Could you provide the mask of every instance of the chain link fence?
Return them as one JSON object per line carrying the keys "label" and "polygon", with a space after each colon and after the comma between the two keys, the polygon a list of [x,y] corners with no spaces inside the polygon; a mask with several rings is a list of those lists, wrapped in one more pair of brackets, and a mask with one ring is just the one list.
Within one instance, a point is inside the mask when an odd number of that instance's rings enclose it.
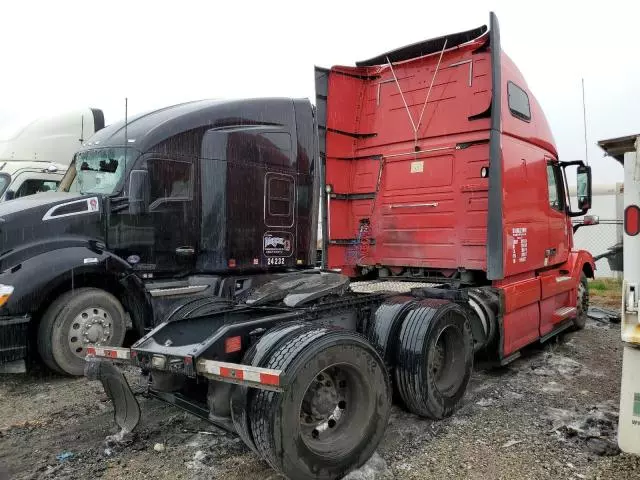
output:
{"label": "chain link fence", "polygon": [[574,234],[574,241],[575,249],[581,249],[589,251],[593,255],[596,260],[596,277],[601,278],[621,278],[622,274],[622,221],[613,219],[604,219],[600,218],[600,224],[580,227]]}

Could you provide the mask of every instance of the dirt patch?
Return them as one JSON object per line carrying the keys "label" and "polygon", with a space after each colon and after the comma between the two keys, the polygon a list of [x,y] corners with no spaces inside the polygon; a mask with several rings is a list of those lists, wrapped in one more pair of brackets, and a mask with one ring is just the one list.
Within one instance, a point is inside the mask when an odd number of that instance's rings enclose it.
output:
{"label": "dirt patch", "polygon": [[[352,479],[546,479],[567,478],[631,479],[640,477],[640,459],[618,453],[615,441],[621,360],[620,332],[617,325],[589,321],[585,330],[567,334],[561,340],[526,350],[521,358],[501,369],[476,371],[460,412],[445,421],[435,422],[419,418],[395,407],[384,439],[375,458],[362,470],[353,474]],[[146,480],[155,478],[249,480],[280,478],[267,465],[243,445],[239,438],[156,400],[142,399],[143,420],[135,434],[122,445],[105,445],[105,438],[117,430],[112,421],[112,410],[98,383],[77,379],[35,376],[0,376],[0,468],[7,467],[15,479],[121,478]]]}
{"label": "dirt patch", "polygon": [[603,278],[605,279],[595,279],[589,281],[589,291],[592,303],[602,306],[611,308],[620,309],[621,303],[622,281],[615,279]]}

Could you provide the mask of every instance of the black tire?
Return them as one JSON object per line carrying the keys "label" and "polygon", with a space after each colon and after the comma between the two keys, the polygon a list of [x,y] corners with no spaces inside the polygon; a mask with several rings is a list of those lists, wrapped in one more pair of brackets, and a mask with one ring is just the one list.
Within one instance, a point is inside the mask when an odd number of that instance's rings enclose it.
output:
{"label": "black tire", "polygon": [[[269,359],[271,354],[275,349],[302,328],[310,329],[309,324],[304,322],[288,322],[277,326],[264,333],[260,340],[248,349],[243,358],[242,364],[262,367]],[[259,454],[252,435],[249,417],[249,406],[257,389],[239,385],[234,385],[231,392],[230,407],[232,420],[237,433],[246,445],[255,453]]]}
{"label": "black tire", "polygon": [[376,311],[372,320],[371,326],[368,330],[367,337],[370,343],[379,350],[390,372],[392,366],[395,362],[398,336],[404,319],[409,311],[415,306],[416,302],[414,298],[401,296],[392,298],[381,305]]}
{"label": "black tire", "polygon": [[[111,293],[95,288],[80,288],[64,294],[51,304],[44,314],[38,327],[38,351],[43,361],[48,367],[57,372],[73,376],[83,376],[85,362],[83,353],[87,346],[94,344],[90,341],[83,343],[80,337],[86,326],[84,323],[78,327],[79,323],[74,320],[86,311],[93,310],[100,313],[100,319],[104,318],[108,319],[98,331],[104,335],[97,340],[100,345],[121,346],[126,332],[126,326],[125,313],[121,304]],[[75,351],[71,348],[72,343],[78,344]],[[73,330],[78,330],[77,336],[73,336]],[[74,337],[76,341],[72,342]]]}
{"label": "black tire", "polygon": [[466,390],[472,372],[474,348],[472,331],[465,310],[458,305],[446,300],[428,299],[420,302],[406,317],[401,329],[397,361],[395,370],[399,393],[409,411],[418,415],[438,420],[450,416],[457,408]]}
{"label": "black tire", "polygon": [[589,301],[589,290],[587,276],[582,272],[577,288],[577,308],[576,317],[574,320],[574,330],[581,330],[585,327],[588,315]]}
{"label": "black tire", "polygon": [[[250,422],[256,446],[262,457],[277,471],[292,479],[337,479],[365,463],[376,449],[385,431],[390,411],[390,385],[384,362],[374,347],[358,334],[340,329],[319,327],[297,332],[272,353],[265,367],[283,370],[292,383],[281,393],[263,390],[257,391],[250,405]],[[309,404],[313,405],[313,415],[317,415],[321,408],[328,416],[321,425],[310,423]],[[337,393],[333,396],[326,394],[332,388]],[[335,373],[333,384],[328,380]],[[333,407],[334,401],[340,398],[339,402]]]}
{"label": "black tire", "polygon": [[394,403],[403,404],[403,398],[398,394],[398,390],[394,367],[397,354],[398,340],[400,330],[405,317],[408,313],[416,304],[415,298],[400,296],[388,300],[379,307],[375,313],[367,333],[367,337],[369,341],[378,351],[384,359],[393,389],[392,397]]}
{"label": "black tire", "polygon": [[219,297],[206,296],[204,297],[196,297],[174,308],[167,316],[165,321],[169,322],[171,321],[194,317],[214,313],[228,307],[232,306],[233,302],[227,299]]}

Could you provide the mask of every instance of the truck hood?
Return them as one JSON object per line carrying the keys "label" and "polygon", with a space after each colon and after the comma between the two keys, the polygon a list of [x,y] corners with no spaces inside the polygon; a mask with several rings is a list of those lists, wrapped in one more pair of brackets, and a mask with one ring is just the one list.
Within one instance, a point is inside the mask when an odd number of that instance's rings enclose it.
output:
{"label": "truck hood", "polygon": [[84,195],[61,192],[46,192],[0,203],[0,271],[14,266],[30,256],[73,245],[84,244],[91,240],[104,241],[102,222],[102,213],[104,209],[104,198],[96,195]]}
{"label": "truck hood", "polygon": [[16,212],[24,211],[45,206],[52,206],[58,203],[78,198],[82,195],[64,192],[44,192],[27,196],[4,202],[0,204],[0,219],[5,219]]}

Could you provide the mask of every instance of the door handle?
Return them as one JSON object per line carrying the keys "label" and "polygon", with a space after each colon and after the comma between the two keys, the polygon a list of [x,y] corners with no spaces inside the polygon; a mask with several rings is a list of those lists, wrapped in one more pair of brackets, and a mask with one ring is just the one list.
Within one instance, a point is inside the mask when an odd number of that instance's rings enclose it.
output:
{"label": "door handle", "polygon": [[545,249],[545,257],[551,257],[555,255],[557,251],[556,248]]}
{"label": "door handle", "polygon": [[181,247],[177,247],[175,251],[177,255],[182,256],[189,256],[194,254],[196,250],[192,247],[184,246]]}

